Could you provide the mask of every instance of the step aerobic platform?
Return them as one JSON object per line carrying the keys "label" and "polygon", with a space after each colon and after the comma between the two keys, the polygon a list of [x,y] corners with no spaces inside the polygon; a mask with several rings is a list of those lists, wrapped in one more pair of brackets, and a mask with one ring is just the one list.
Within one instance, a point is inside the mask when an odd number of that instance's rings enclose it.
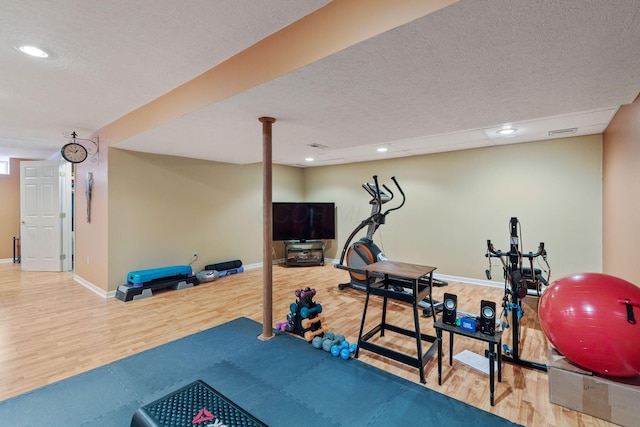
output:
{"label": "step aerobic platform", "polygon": [[191,266],[173,266],[146,270],[132,271],[127,274],[127,283],[118,287],[115,297],[125,302],[152,296],[154,291],[164,289],[171,289],[180,290],[196,286],[200,283],[199,279],[194,275]]}
{"label": "step aerobic platform", "polygon": [[201,380],[198,380],[156,401],[142,407],[134,413],[131,423],[131,427],[191,427],[195,426],[204,427],[211,425],[233,427],[267,427],[266,425]]}
{"label": "step aerobic platform", "polygon": [[185,265],[174,266],[142,270],[129,272],[127,275],[127,282],[135,286],[142,286],[146,283],[149,283],[164,278],[182,275],[188,277],[192,276],[193,272],[191,266]]}

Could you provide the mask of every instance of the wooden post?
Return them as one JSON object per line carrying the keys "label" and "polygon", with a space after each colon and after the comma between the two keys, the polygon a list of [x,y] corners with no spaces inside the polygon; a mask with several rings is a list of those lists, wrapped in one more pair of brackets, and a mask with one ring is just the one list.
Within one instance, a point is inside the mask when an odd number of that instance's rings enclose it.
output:
{"label": "wooden post", "polygon": [[262,124],[263,150],[263,323],[263,330],[259,338],[265,340],[269,339],[273,337],[272,294],[272,247],[273,243],[272,230],[272,125],[276,120],[270,117],[260,117],[259,120]]}

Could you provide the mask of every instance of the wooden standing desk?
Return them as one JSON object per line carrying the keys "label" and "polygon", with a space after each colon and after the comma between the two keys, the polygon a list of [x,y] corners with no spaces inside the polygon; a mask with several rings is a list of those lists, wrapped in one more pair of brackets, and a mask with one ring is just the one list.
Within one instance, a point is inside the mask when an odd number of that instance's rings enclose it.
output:
{"label": "wooden standing desk", "polygon": [[[366,273],[366,296],[358,342],[358,348],[355,354],[357,358],[360,349],[368,350],[373,352],[419,369],[420,381],[425,384],[424,367],[426,362],[435,352],[436,337],[421,333],[419,321],[418,302],[428,296],[431,303],[431,312],[435,323],[436,317],[431,296],[434,267],[384,260],[360,268]],[[387,323],[386,319],[387,303],[389,299],[408,303],[412,305],[414,321],[414,331]],[[417,354],[415,356],[400,352],[368,341],[379,334],[382,338],[387,330],[407,336],[415,338]],[[383,297],[382,317],[380,323],[367,332],[363,332],[369,301],[371,295]],[[422,341],[430,342],[429,348],[423,354]],[[375,281],[369,280],[371,276],[378,277],[382,276],[383,280]],[[400,286],[406,291],[402,292],[395,289]]]}

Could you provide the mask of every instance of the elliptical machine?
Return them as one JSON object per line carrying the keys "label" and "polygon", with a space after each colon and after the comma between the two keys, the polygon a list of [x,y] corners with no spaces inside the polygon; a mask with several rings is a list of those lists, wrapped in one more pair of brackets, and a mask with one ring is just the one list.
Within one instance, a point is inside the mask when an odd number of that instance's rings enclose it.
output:
{"label": "elliptical machine", "polygon": [[[487,252],[485,256],[489,258],[489,269],[485,271],[487,279],[491,280],[491,258],[499,258],[502,264],[505,283],[505,293],[502,304],[504,317],[508,320],[508,314],[512,313],[512,341],[513,349],[504,344],[502,349],[506,354],[502,356],[502,360],[526,367],[546,371],[547,367],[543,364],[522,359],[520,355],[519,343],[520,335],[520,320],[524,313],[522,307],[522,299],[528,295],[540,296],[548,284],[550,276],[550,269],[547,259],[547,253],[544,242],[540,242],[537,252],[523,253],[518,234],[519,220],[513,216],[510,220],[510,248],[508,252],[496,250],[490,240],[487,240]],[[533,260],[541,257],[546,264],[546,279],[542,274],[542,269],[534,268]],[[523,258],[529,259],[529,268],[523,265]],[[510,325],[505,321],[506,328]]]}
{"label": "elliptical machine", "polygon": [[[378,261],[386,260],[387,258],[374,242],[373,237],[378,228],[386,222],[386,216],[391,212],[399,209],[404,205],[406,198],[395,177],[391,177],[398,190],[402,196],[402,201],[399,205],[382,213],[382,205],[391,201],[394,197],[393,193],[384,183],[382,186],[386,192],[381,190],[378,181],[377,176],[373,175],[374,184],[369,183],[365,183],[361,186],[370,194],[372,198],[369,202],[371,206],[371,212],[370,216],[363,220],[360,224],[349,236],[343,248],[339,264],[343,266],[346,258],[346,266],[349,267],[350,282],[338,285],[340,290],[349,287],[360,290],[364,290],[366,286],[366,275],[357,271],[360,268]],[[367,227],[366,235],[351,245],[351,242],[358,232]],[[369,280],[375,280],[373,277]]]}
{"label": "elliptical machine", "polygon": [[[366,275],[360,268],[378,261],[387,260],[387,258],[380,248],[373,242],[373,237],[378,228],[386,222],[386,216],[390,213],[399,209],[405,204],[406,196],[394,175],[391,179],[402,197],[401,204],[382,212],[382,205],[392,201],[394,197],[393,191],[384,184],[380,188],[377,175],[373,175],[374,184],[365,182],[362,186],[372,198],[369,202],[371,206],[371,214],[360,223],[352,232],[347,239],[342,251],[339,264],[335,266],[349,271],[350,282],[337,285],[340,290],[350,287],[359,290],[366,290],[367,283]],[[422,307],[424,316],[431,316],[431,305],[427,297],[418,304]],[[367,226],[367,234],[352,244],[351,243],[355,236]],[[432,286],[446,286],[448,283],[432,278]],[[442,311],[442,302],[434,301],[433,305],[436,311]],[[407,292],[402,286],[397,286],[396,291],[401,292]],[[379,279],[369,276],[370,283]]]}

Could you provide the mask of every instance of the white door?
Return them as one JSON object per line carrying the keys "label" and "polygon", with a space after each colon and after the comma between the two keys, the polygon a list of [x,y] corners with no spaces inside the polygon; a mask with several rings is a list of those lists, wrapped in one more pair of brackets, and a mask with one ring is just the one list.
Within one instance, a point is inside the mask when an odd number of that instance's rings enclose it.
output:
{"label": "white door", "polygon": [[20,209],[21,215],[21,266],[23,271],[62,271],[61,250],[62,245],[61,236],[61,221],[60,182],[59,161],[24,161],[20,163],[21,177]]}

